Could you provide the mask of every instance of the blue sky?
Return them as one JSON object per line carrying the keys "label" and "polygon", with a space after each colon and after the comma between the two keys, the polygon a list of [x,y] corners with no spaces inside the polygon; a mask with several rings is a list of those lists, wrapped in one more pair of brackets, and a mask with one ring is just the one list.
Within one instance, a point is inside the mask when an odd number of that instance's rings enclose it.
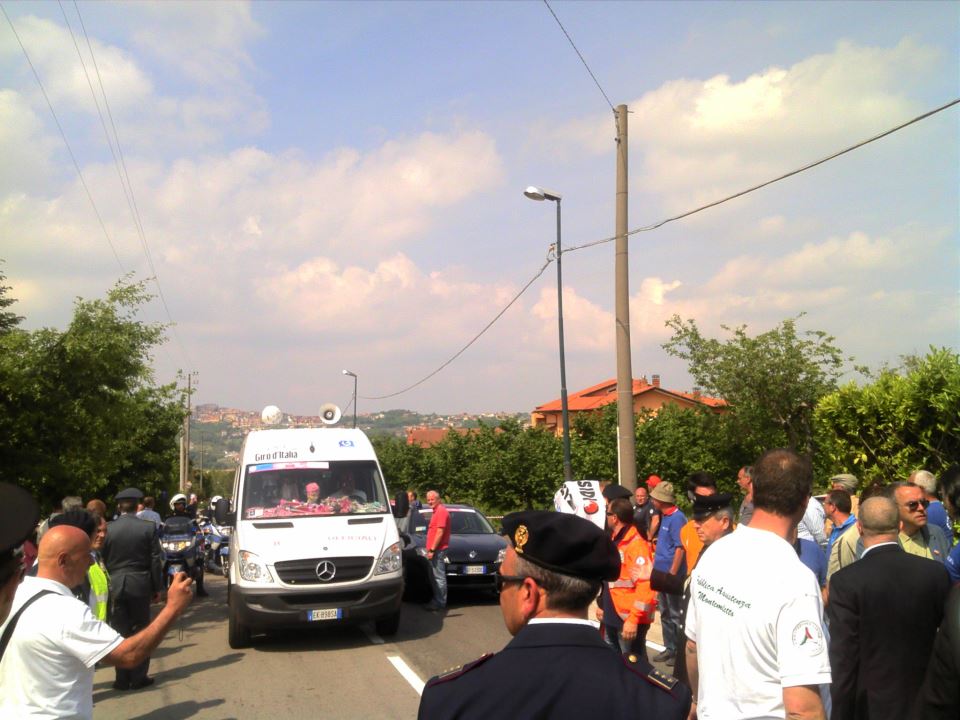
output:
{"label": "blue sky", "polygon": [[[610,109],[543,3],[79,3],[123,148],[146,237],[177,332],[154,359],[158,380],[168,381],[179,368],[199,371],[198,401],[253,408],[273,402],[289,412],[312,413],[326,400],[346,405],[353,386],[340,369],[357,372],[361,396],[388,395],[418,381],[467,343],[539,269],[554,235],[553,206],[524,199],[523,187],[539,184],[562,193],[565,247],[611,236],[614,230],[614,131]],[[638,227],[743,189],[891,127],[959,95],[956,3],[658,3],[551,3],[613,103],[630,106],[630,228]],[[827,330],[857,362],[874,366],[935,345],[960,346],[958,302],[958,111],[955,107],[882,141],[767,189],[630,240],[633,375],[658,373],[669,388],[690,389],[686,367],[663,352],[664,320],[676,313],[719,335],[721,323],[762,330],[804,311],[804,329]],[[75,297],[101,297],[121,274],[20,48],[5,20],[0,23],[0,254],[27,327],[64,325]],[[360,412],[401,407],[424,411],[524,411],[558,396],[555,272],[553,265],[465,355],[426,383],[396,398],[360,400]],[[150,275],[77,52],[58,3],[3,2],[56,109],[124,268],[141,278]],[[574,391],[615,375],[612,243],[563,257],[568,388]],[[74,3],[63,3],[89,69],[91,64]],[[167,320],[156,300],[143,310],[146,320]]]}

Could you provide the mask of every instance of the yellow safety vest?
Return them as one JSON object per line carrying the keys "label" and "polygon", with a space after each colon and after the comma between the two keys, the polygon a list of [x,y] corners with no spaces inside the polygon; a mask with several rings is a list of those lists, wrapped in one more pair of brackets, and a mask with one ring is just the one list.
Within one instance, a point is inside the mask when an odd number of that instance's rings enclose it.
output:
{"label": "yellow safety vest", "polygon": [[106,621],[107,616],[109,589],[109,584],[107,575],[96,561],[89,567],[88,574],[91,590],[91,596],[92,610],[95,617],[102,621]]}

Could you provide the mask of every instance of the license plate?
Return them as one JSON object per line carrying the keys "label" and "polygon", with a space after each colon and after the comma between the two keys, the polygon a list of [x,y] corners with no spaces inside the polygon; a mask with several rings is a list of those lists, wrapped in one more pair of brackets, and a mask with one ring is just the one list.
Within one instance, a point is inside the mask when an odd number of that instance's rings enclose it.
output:
{"label": "license plate", "polygon": [[342,609],[338,608],[331,609],[324,609],[312,610],[308,612],[308,621],[337,620],[342,618]]}
{"label": "license plate", "polygon": [[486,573],[486,565],[467,565],[464,569],[464,574],[469,575],[481,575]]}

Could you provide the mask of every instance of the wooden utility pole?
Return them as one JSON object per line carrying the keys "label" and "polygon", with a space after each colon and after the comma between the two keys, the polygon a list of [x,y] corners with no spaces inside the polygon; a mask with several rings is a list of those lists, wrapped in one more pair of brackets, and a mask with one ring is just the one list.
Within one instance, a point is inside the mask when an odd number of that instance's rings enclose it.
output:
{"label": "wooden utility pole", "polygon": [[188,382],[188,390],[186,399],[187,405],[187,411],[184,421],[183,433],[181,438],[180,459],[180,481],[179,485],[181,493],[186,493],[188,488],[189,474],[190,429],[192,388],[192,378],[197,373],[191,372],[187,374]]}
{"label": "wooden utility pole", "polygon": [[628,145],[627,106],[622,104],[616,107],[617,145],[616,212],[615,231],[615,294],[617,369],[618,433],[618,459],[619,483],[633,492],[637,485],[635,453],[635,419],[633,409],[633,385],[630,338],[628,236]]}

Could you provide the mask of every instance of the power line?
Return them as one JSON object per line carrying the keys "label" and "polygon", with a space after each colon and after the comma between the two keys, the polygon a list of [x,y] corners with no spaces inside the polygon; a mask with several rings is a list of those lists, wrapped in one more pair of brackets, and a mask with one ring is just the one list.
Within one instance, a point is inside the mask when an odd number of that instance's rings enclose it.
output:
{"label": "power line", "polygon": [[38,73],[17,31],[4,6],[0,2],[0,9],[18,42],[45,100],[79,177],[82,186],[86,194],[112,253],[122,273],[126,276],[127,272],[122,263],[84,177],[74,153]]}
{"label": "power line", "polygon": [[[960,97],[885,131],[841,150],[772,179],[694,209],[649,225],[637,228],[628,232],[628,236],[657,229],[668,223],[679,220],[743,196],[827,162],[880,139],[960,103]],[[563,252],[570,252],[614,241],[616,237],[610,237],[567,248]]]}
{"label": "power line", "polygon": [[[162,305],[170,325],[172,333],[189,367],[193,364],[189,354],[177,331],[177,326],[169,309],[151,253],[137,205],[133,188],[126,165],[119,136],[90,39],[77,2],[72,0],[85,38],[113,133],[117,153],[115,154],[91,81],[69,22],[64,11],[64,17],[71,34],[90,87],[107,141],[110,148],[135,226]],[[119,154],[119,166],[116,162]]]}
{"label": "power line", "polygon": [[[882,138],[960,103],[958,98],[886,131],[830,155],[760,184],[700,207],[646,226],[629,231],[627,236],[654,230],[668,223],[687,217],[762,188],[817,166]],[[377,396],[361,396],[362,399],[371,400],[387,399],[404,393],[420,385],[448,366],[481,337],[519,298],[543,273],[549,265],[555,259],[555,255],[549,255],[545,263],[508,304],[472,339],[454,355],[435,370],[417,382],[399,391],[389,394]],[[563,253],[587,248],[613,241],[617,237],[611,237],[563,249]],[[556,252],[551,244],[551,253]]]}
{"label": "power line", "polygon": [[562,31],[601,93],[610,109],[614,112],[614,107],[611,102],[606,93],[571,37],[554,11],[547,0],[543,0],[545,5],[556,21]]}
{"label": "power line", "polygon": [[386,399],[400,395],[420,385],[441,371],[455,360],[477,341],[491,327],[503,316],[506,312],[544,272],[553,260],[551,256],[524,286],[496,316],[476,335],[454,355],[433,371],[415,383],[396,392],[379,396],[360,396],[361,399],[370,400]]}

